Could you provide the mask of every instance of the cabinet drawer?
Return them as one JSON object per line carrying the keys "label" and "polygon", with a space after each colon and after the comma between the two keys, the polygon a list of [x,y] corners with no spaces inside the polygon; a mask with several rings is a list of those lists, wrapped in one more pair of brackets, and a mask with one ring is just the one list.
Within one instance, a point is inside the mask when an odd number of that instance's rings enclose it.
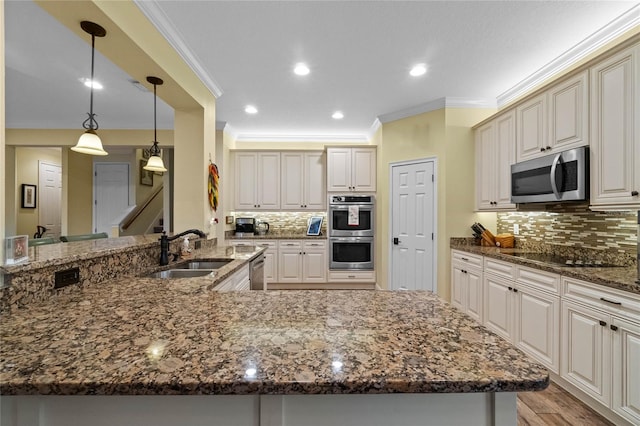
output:
{"label": "cabinet drawer", "polygon": [[255,241],[253,240],[246,240],[242,239],[244,240],[228,240],[228,244],[232,246],[253,246],[255,245]]}
{"label": "cabinet drawer", "polygon": [[298,240],[282,240],[278,242],[278,247],[281,248],[288,248],[301,249],[302,247],[302,242]]}
{"label": "cabinet drawer", "polygon": [[491,273],[495,275],[510,279],[515,279],[516,273],[516,265],[510,263],[497,260],[490,258],[484,257],[484,273]]}
{"label": "cabinet drawer", "polygon": [[311,249],[313,248],[318,249],[322,249],[326,248],[326,242],[324,241],[304,241],[303,245],[305,249]]}
{"label": "cabinet drawer", "polygon": [[483,264],[483,258],[481,255],[473,254],[467,252],[456,250],[452,250],[452,261],[457,261],[464,262],[465,264],[477,267],[482,268]]}
{"label": "cabinet drawer", "polygon": [[516,279],[518,283],[524,284],[539,290],[550,292],[559,296],[560,290],[560,275],[553,273],[522,266],[518,266],[516,269]]}
{"label": "cabinet drawer", "polygon": [[255,244],[258,246],[261,246],[271,248],[277,248],[277,241],[275,240],[256,240]]}
{"label": "cabinet drawer", "polygon": [[562,285],[563,297],[569,300],[577,301],[592,307],[597,308],[624,318],[636,321],[640,321],[640,297],[631,293],[620,291],[575,279],[567,277],[562,277]]}
{"label": "cabinet drawer", "polygon": [[331,282],[375,282],[375,271],[331,271],[330,269],[328,281]]}

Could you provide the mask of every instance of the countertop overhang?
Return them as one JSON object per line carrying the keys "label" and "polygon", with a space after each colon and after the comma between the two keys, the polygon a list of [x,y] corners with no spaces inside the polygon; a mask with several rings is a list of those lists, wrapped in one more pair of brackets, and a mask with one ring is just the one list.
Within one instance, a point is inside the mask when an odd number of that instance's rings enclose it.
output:
{"label": "countertop overhang", "polygon": [[408,291],[257,291],[217,293],[201,279],[180,279],[171,281],[143,278],[129,278],[101,285],[88,286],[50,301],[29,306],[0,318],[0,394],[5,395],[55,395],[336,394],[507,392],[542,390],[548,385],[548,371],[517,349],[431,293]]}

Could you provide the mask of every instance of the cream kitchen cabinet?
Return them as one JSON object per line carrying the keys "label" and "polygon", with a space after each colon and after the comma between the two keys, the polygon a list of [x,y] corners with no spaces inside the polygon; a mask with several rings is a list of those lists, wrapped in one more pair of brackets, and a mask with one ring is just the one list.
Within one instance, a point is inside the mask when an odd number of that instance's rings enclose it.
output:
{"label": "cream kitchen cabinet", "polygon": [[278,276],[278,246],[276,240],[256,240],[255,245],[267,247],[267,249],[264,253],[265,267],[264,266],[265,276],[265,282],[268,286],[269,283],[277,282]]}
{"label": "cream kitchen cabinet", "polygon": [[454,250],[451,251],[452,264],[452,281],[451,304],[466,313],[480,323],[483,321],[482,310],[483,305],[482,276],[482,256]]}
{"label": "cream kitchen cabinet", "polygon": [[638,360],[640,352],[640,297],[632,293],[618,291],[571,278],[562,277],[563,293],[562,311],[563,325],[562,350],[562,377],[633,424],[640,424],[640,364]]}
{"label": "cream kitchen cabinet", "polygon": [[579,147],[589,144],[589,125],[588,121],[589,105],[589,93],[588,72],[586,70],[554,86],[547,91],[548,95],[549,133],[548,139],[550,150],[545,146],[544,155]]}
{"label": "cream kitchen cabinet", "polygon": [[250,291],[250,282],[249,265],[246,265],[238,271],[233,274],[229,277],[225,279],[215,287],[215,291],[221,292],[238,291]]}
{"label": "cream kitchen cabinet", "polygon": [[551,148],[548,142],[547,123],[547,97],[545,92],[526,101],[522,104],[516,107],[516,126],[517,130],[516,137],[516,156],[518,162],[537,157],[542,153]]}
{"label": "cream kitchen cabinet", "polygon": [[236,209],[241,210],[280,210],[280,152],[235,152],[235,189]]}
{"label": "cream kitchen cabinet", "polygon": [[281,240],[278,245],[278,283],[322,283],[326,282],[326,271],[328,265],[326,247],[326,242],[319,240],[310,241],[294,240]]}
{"label": "cream kitchen cabinet", "polygon": [[560,279],[559,275],[492,259],[485,257],[483,282],[484,294],[484,325],[499,335],[508,340],[553,371],[558,373],[560,366],[560,299],[559,295]]}
{"label": "cream kitchen cabinet", "polygon": [[612,56],[596,65],[590,69],[591,81],[591,192],[590,201],[592,210],[640,209],[640,45],[635,45]]}
{"label": "cream kitchen cabinet", "polygon": [[327,192],[376,192],[376,148],[362,147],[329,147],[327,150]]}
{"label": "cream kitchen cabinet", "polygon": [[515,112],[512,110],[501,115],[477,129],[475,134],[476,170],[476,206],[478,210],[487,210],[491,211],[502,210],[512,210],[517,207],[511,203],[511,166],[515,161]]}
{"label": "cream kitchen cabinet", "polygon": [[281,209],[286,210],[304,210],[321,211],[326,209],[326,178],[324,160],[324,152],[281,152]]}

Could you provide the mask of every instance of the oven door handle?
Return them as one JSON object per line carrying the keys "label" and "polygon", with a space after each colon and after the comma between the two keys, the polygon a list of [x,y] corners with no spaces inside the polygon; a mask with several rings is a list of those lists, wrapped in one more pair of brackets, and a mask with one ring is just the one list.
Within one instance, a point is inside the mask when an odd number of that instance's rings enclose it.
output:
{"label": "oven door handle", "polygon": [[552,190],[557,199],[561,199],[561,196],[557,188],[555,176],[557,167],[560,162],[561,158],[561,153],[558,153],[555,157],[552,163],[550,175],[550,181]]}

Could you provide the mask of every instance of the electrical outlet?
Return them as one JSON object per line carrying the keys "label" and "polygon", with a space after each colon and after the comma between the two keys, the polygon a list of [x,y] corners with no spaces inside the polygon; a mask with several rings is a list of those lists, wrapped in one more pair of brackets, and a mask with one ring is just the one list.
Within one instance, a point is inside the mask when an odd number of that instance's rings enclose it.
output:
{"label": "electrical outlet", "polygon": [[70,285],[78,283],[80,279],[79,268],[75,267],[70,269],[55,272],[55,281],[54,288],[61,288]]}
{"label": "electrical outlet", "polygon": [[513,234],[515,235],[519,235],[519,223],[518,225],[517,223],[513,225]]}

